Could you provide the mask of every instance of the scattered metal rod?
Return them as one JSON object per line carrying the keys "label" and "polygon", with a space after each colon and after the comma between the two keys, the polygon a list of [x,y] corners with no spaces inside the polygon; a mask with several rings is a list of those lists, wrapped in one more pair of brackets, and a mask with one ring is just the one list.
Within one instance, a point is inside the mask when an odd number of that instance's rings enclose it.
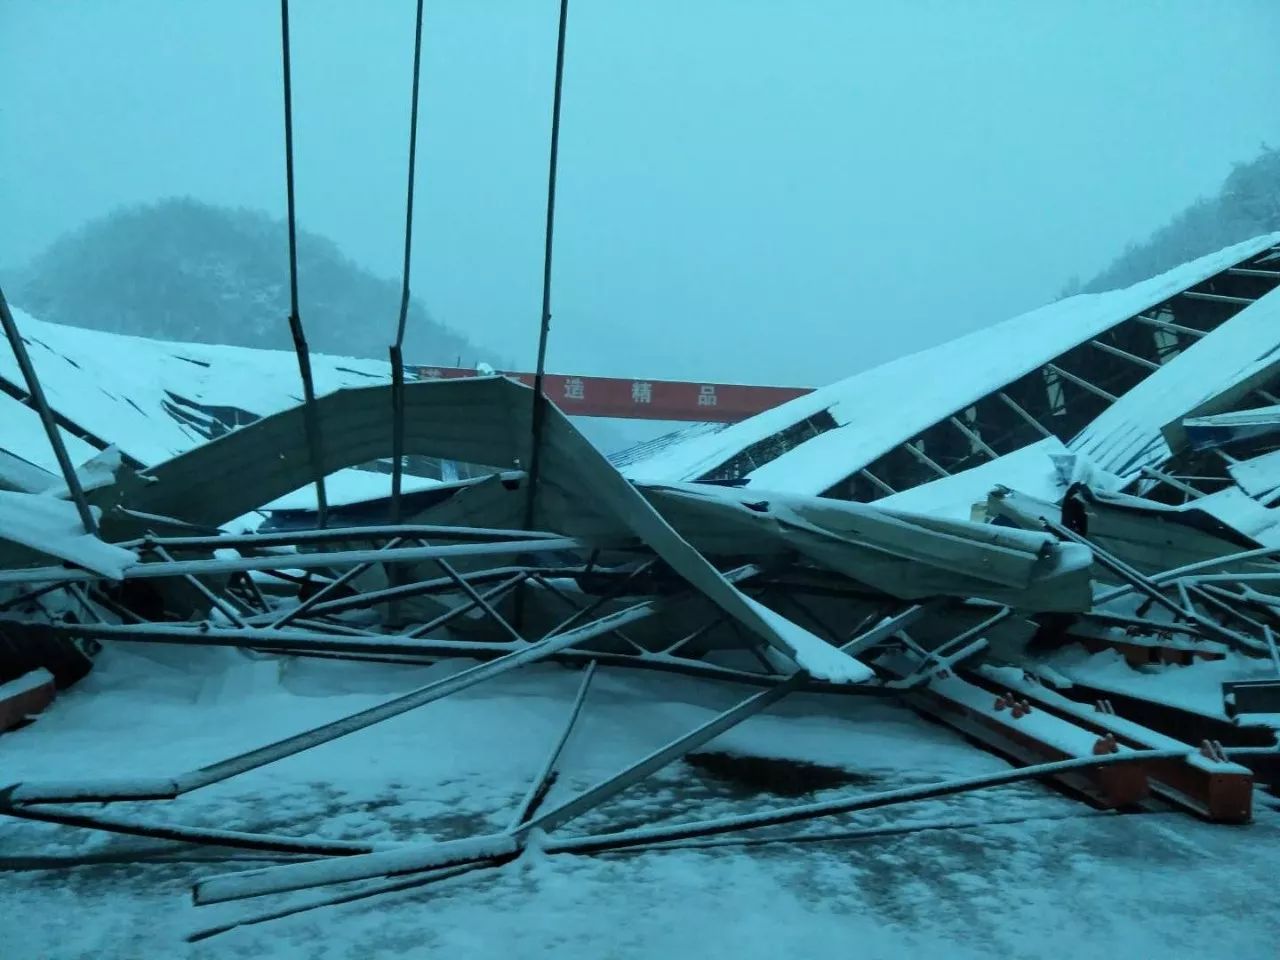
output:
{"label": "scattered metal rod", "polygon": [[[463,603],[428,621],[413,628],[406,636],[413,639],[424,637],[477,608],[480,604],[474,599],[469,599]],[[521,573],[511,577],[480,593],[479,597],[487,601],[499,599],[517,587],[528,579],[527,574]]]}
{"label": "scattered metal rod", "polygon": [[[547,579],[535,574],[532,578],[537,584],[575,611],[574,615],[561,624],[561,629],[574,624],[599,609],[611,599],[616,599],[625,589],[626,585],[644,569],[650,568],[653,560],[633,572],[632,577],[626,578],[604,595],[593,599],[592,603],[579,605],[566,593]],[[612,633],[638,652],[644,652],[644,647],[619,629]]]}
{"label": "scattered metal rod", "polygon": [[81,607],[91,619],[98,623],[103,623],[107,621],[89,599],[85,585],[81,584],[73,584],[68,586],[68,591],[77,601]]}
{"label": "scattered metal rod", "polygon": [[1244,584],[1260,583],[1280,584],[1280,571],[1274,572],[1252,572],[1243,571],[1234,573],[1209,574],[1199,575],[1180,579],[1199,584],[1210,583]]}
{"label": "scattered metal rod", "polygon": [[[945,819],[818,834],[794,834],[772,837],[728,837],[685,843],[678,842],[628,847],[612,850],[588,851],[602,855],[617,854],[630,855],[676,849],[702,849],[724,846],[753,846],[777,843],[796,843],[850,842],[934,831],[977,828],[1037,822],[1122,816],[1114,811],[1086,811],[1069,813],[995,818]],[[479,869],[495,869],[493,865],[480,863],[452,867],[409,875],[402,879],[371,884],[352,892],[319,896],[300,903],[239,919],[203,930],[187,938],[191,943],[241,926],[273,920],[318,908],[420,887]],[[554,851],[573,854],[578,851]]]}
{"label": "scattered metal rod", "polygon": [[297,627],[323,633],[328,633],[345,636],[377,638],[387,635],[382,632],[370,629],[364,629],[330,620],[325,620],[302,618],[294,622]]}
{"label": "scattered metal rod", "polygon": [[[718,819],[635,829],[606,834],[557,840],[552,837],[542,845],[547,853],[583,853],[718,835],[929,799],[1099,767],[1184,758],[1189,755],[1185,748],[1164,750],[1130,751],[1074,758],[999,771],[973,777],[922,784],[878,793],[839,798]],[[1251,748],[1227,748],[1227,755],[1235,755]],[[1266,747],[1262,752],[1280,756],[1276,750]]]}
{"label": "scattered metal rod", "polygon": [[84,828],[116,834],[167,840],[184,843],[317,856],[344,856],[368,853],[394,846],[353,841],[301,838],[148,822],[111,817],[96,813],[92,814],[71,812],[58,808],[27,804],[6,804],[0,792],[0,814],[16,818]]}
{"label": "scattered metal rod", "polygon": [[[411,563],[444,558],[518,554],[530,550],[530,541],[523,540],[402,548],[391,550],[358,550],[295,554],[286,558],[274,556],[222,558],[139,563],[123,569],[122,579],[135,579],[272,570],[277,568],[304,569],[347,566],[371,561],[386,563]],[[74,582],[110,579],[95,572],[64,567],[33,568],[0,570],[0,583],[23,583],[53,581]],[[539,550],[573,551],[586,549],[590,544],[575,538],[561,538],[556,540],[537,541]]]}
{"label": "scattered metal rod", "polygon": [[71,461],[54,415],[47,400],[37,373],[2,289],[0,289],[0,321],[25,382],[30,404],[38,414],[48,440],[61,471],[71,499],[74,504],[85,532],[93,537],[98,535],[98,527],[94,515],[89,505],[75,467]]}
{"label": "scattered metal rod", "polygon": [[[687,658],[648,653],[642,655],[600,652],[593,650],[566,650],[549,657],[548,661],[576,668],[595,660],[602,666],[618,666],[630,669],[650,670],[718,682],[736,683],[746,686],[771,686],[785,678],[775,672],[763,673],[746,671]],[[447,653],[413,655],[338,653],[319,651],[277,651],[281,655],[360,662],[372,662],[417,665],[428,664],[446,656],[463,657],[480,660],[493,658],[511,652],[513,645],[504,643],[499,645],[483,644],[469,645],[465,651],[452,650]],[[899,696],[879,683],[837,684],[812,678],[802,691],[847,696]]]}
{"label": "scattered metal rod", "polygon": [[[457,589],[454,583],[449,577],[437,577],[393,587],[363,591],[356,596],[324,601],[312,609],[312,615],[330,616],[357,610],[367,609],[383,603]],[[529,568],[518,566],[506,566],[479,571],[459,574],[471,583],[484,583],[501,580],[514,575],[523,579]],[[251,618],[250,623],[264,623],[269,621],[263,617]]]}
{"label": "scattered metal rod", "polygon": [[597,662],[593,659],[587,666],[563,729],[539,772],[532,782],[530,788],[518,806],[508,826],[508,832],[513,832],[523,823],[534,815],[546,796],[558,775],[559,760],[579,717],[597,668]]}
{"label": "scattered metal rod", "polygon": [[[238,612],[225,601],[219,597],[195,576],[189,574],[182,576],[184,580],[206,599],[209,603],[226,617],[231,623],[240,628],[244,628],[246,624]],[[173,562],[173,557],[162,547],[153,545],[149,548],[165,562]]]}
{"label": "scattered metal rod", "polygon": [[[1280,555],[1280,547],[1260,547],[1237,553],[1197,562],[1152,575],[1148,578],[1154,586],[1164,586],[1175,580],[1194,577],[1198,583],[1200,574],[1234,564],[1248,561],[1272,559]],[[1131,591],[1131,586],[1116,587],[1095,597],[1095,605],[1105,603],[1117,598]]]}
{"label": "scattered metal rod", "polygon": [[168,779],[164,777],[37,784],[17,784],[9,788],[10,802],[66,803],[131,799],[171,799],[200,788],[223,781],[366,728],[542,659],[620,626],[649,617],[662,609],[665,601],[648,601],[625,609],[571,631],[549,635],[542,640],[356,713],[267,745]]}
{"label": "scattered metal rod", "polygon": [[[399,879],[376,882],[356,890],[337,894],[328,894],[255,915],[244,917],[198,931],[187,938],[188,942],[196,942],[241,926],[265,922],[318,908],[336,905],[390,893],[413,889],[479,869],[488,868],[489,864],[479,863],[440,868],[409,874]],[[555,779],[559,758],[579,716],[596,668],[594,659],[588,665],[562,734],[555,743],[544,765],[516,810],[509,829],[514,829],[534,811]]]}
{"label": "scattered metal rod", "polygon": [[90,586],[90,595],[99,606],[103,607],[118,617],[125,623],[137,624],[146,622],[144,619],[106,594],[101,588],[101,584],[94,584]]}
{"label": "scattered metal rod", "polygon": [[712,617],[691,632],[683,636],[667,647],[660,651],[661,654],[674,655],[677,650],[699,639],[724,623],[727,618],[727,614],[721,614]]}
{"label": "scattered metal rod", "polygon": [[[1189,606],[1193,603],[1192,594],[1203,603],[1217,610],[1226,616],[1240,621],[1260,633],[1265,629],[1265,625],[1248,616],[1231,604],[1224,601],[1211,593],[1205,588],[1192,584],[1188,586],[1183,580],[1175,581],[1178,585],[1181,593],[1186,597],[1185,601]],[[1250,638],[1240,635],[1242,640],[1246,640],[1251,648],[1262,649],[1265,644],[1254,641]]]}
{"label": "scattered metal rod", "polygon": [[992,826],[1104,818],[1139,815],[1168,815],[1142,811],[1085,810],[1070,812],[1034,814],[991,818],[955,818],[918,821],[852,830],[794,833],[782,835],[737,837],[727,836],[704,840],[678,841],[642,846],[631,846],[614,850],[595,851],[600,855],[641,853],[688,849],[714,849],[722,847],[744,847],[785,844],[843,843],[943,830],[971,829]]}
{"label": "scattered metal rod", "polygon": [[743,700],[697,727],[550,810],[523,822],[511,832],[523,844],[531,832],[538,830],[551,831],[592,809],[730,729],[762,711],[804,685],[809,677],[804,671],[797,671],[786,679]]}
{"label": "scattered metal rod", "polygon": [[895,634],[905,630],[909,626],[940,606],[940,601],[931,601],[923,604],[914,604],[895,616],[883,620],[875,626],[854,638],[839,648],[852,657],[882,642]]}
{"label": "scattered metal rod", "polygon": [[1207,496],[1204,492],[1177,478],[1150,467],[1145,466],[1141,468],[1140,473],[1152,479],[1165,484],[1181,492],[1194,500]]}
{"label": "scattered metal rod", "polygon": [[527,643],[526,638],[508,622],[486,598],[476,590],[472,584],[460,576],[446,560],[439,558],[434,561],[446,575],[461,591],[467,595],[470,601],[484,611],[487,616],[496,623],[515,641],[519,643]]}
{"label": "scattered metal rod", "polygon": [[1272,629],[1267,625],[1263,625],[1262,629],[1266,644],[1272,660],[1273,665],[1277,673],[1280,674],[1280,656]]}
{"label": "scattered metal rod", "polygon": [[413,524],[398,525],[379,525],[241,534],[221,534],[214,536],[149,536],[123,542],[117,545],[131,549],[153,543],[170,549],[214,549],[229,548],[314,545],[350,541],[372,541],[387,538],[420,537],[442,540],[559,540],[563,535],[550,532],[532,530]]}
{"label": "scattered metal rod", "polygon": [[[1186,748],[1164,750],[1130,751],[1068,759],[955,780],[935,782],[871,794],[858,795],[716,819],[650,827],[557,840],[549,837],[540,846],[547,853],[587,853],[723,834],[957,794],[1027,780],[1098,767],[1187,757]],[[517,838],[507,832],[351,857],[278,866],[206,878],[193,885],[193,898],[197,906],[448,865],[509,860],[519,852]]]}
{"label": "scattered metal rod", "polygon": [[399,879],[382,881],[364,886],[359,889],[335,894],[329,893],[253,915],[245,916],[194,932],[186,938],[187,942],[199,942],[243,926],[254,925],[303,913],[311,910],[354,902],[373,897],[417,888],[483,869],[489,869],[499,865],[482,862],[439,868],[408,875]]}
{"label": "scattered metal rod", "polygon": [[1060,537],[1085,546],[1091,550],[1096,561],[1127,582],[1154,602],[1178,616],[1193,619],[1192,614],[1164,595],[1148,578],[1134,570],[1107,551],[1083,536],[1057,522],[1045,517],[1040,517],[1041,523]]}
{"label": "scattered metal rod", "polygon": [[[118,506],[113,509],[126,516],[149,526],[164,525],[198,532],[198,536],[215,539],[223,535],[218,527],[194,523],[169,516],[151,513],[123,506]],[[122,458],[126,466],[131,466],[141,474],[146,472],[145,466],[135,461],[131,463],[131,458],[122,453]],[[132,541],[138,544],[142,541]]]}
{"label": "scattered metal rod", "polygon": [[[375,561],[368,561],[349,568],[336,578],[330,581],[301,603],[280,616],[270,624],[270,629],[278,629],[311,610],[327,597],[350,581],[375,565]],[[404,541],[404,537],[394,537],[378,550],[382,551],[398,548]]]}
{"label": "scattered metal rod", "polygon": [[[592,603],[577,611],[557,626],[556,631],[568,629],[593,614],[611,601],[623,595],[627,586],[642,574],[657,564],[657,559],[650,559],[637,567],[624,576],[605,593],[596,598]],[[746,565],[724,574],[725,578],[731,583],[737,583],[755,576],[762,570],[757,565]],[[550,588],[550,583],[535,575],[535,579],[545,588]],[[689,595],[684,593],[680,599]]]}
{"label": "scattered metal rod", "polygon": [[[105,625],[101,628],[42,622],[38,626],[55,634],[126,639],[132,641],[248,648],[278,655],[387,662],[420,662],[442,658],[492,660],[522,649],[507,641],[415,640],[395,636],[346,638],[328,635],[310,635],[288,631],[257,631],[252,637],[238,636],[235,629],[202,631],[197,624],[171,624]],[[624,654],[569,649],[555,653],[547,659],[577,665],[596,658],[602,665],[626,666],[749,685],[770,685],[782,679],[771,663],[764,662],[765,672],[753,672],[660,653]],[[844,695],[887,695],[881,684],[836,684],[813,679],[804,687],[807,691],[837,693]],[[414,658],[410,661],[389,658]]]}
{"label": "scattered metal rod", "polygon": [[427,655],[466,655],[467,651],[483,649],[510,650],[515,648],[510,643],[480,644],[469,641],[431,640],[393,635],[368,634],[348,631],[340,635],[291,629],[274,631],[266,628],[211,628],[204,624],[182,623],[92,624],[74,624],[62,622],[40,622],[34,627],[51,634],[125,640],[133,642],[228,647],[244,647],[283,653],[292,653],[309,650],[339,653],[393,653]]}
{"label": "scattered metal rod", "polygon": [[1101,624],[1126,628],[1138,628],[1155,633],[1181,634],[1207,640],[1207,635],[1194,623],[1155,620],[1106,610],[1094,609],[1077,615],[1078,619],[1084,621],[1095,621]]}
{"label": "scattered metal rod", "polygon": [[196,881],[192,888],[193,903],[198,906],[359,880],[421,872],[435,868],[482,863],[498,864],[515,859],[522,850],[514,836],[506,832],[337,859],[318,860],[213,876]]}
{"label": "scattered metal rod", "polygon": [[[887,682],[885,685],[896,690],[912,690],[928,682],[933,676],[949,669],[956,664],[986,649],[988,644],[985,638],[978,637],[969,641],[962,646],[951,649],[956,641],[949,641],[944,647],[928,653],[925,660],[917,670],[901,678]],[[945,647],[949,652],[942,652]]]}
{"label": "scattered metal rod", "polygon": [[[695,728],[550,810],[519,823],[502,834],[419,847],[387,854],[371,854],[343,864],[328,862],[280,866],[198,882],[193,891],[197,903],[210,903],[375,877],[390,873],[420,870],[455,862],[499,859],[522,849],[533,831],[550,831],[567,823],[756,714],[806,684],[810,676],[799,669],[784,680],[745,699]],[[860,635],[840,649],[846,651],[864,641]]]}
{"label": "scattered metal rod", "polygon": [[20,593],[9,599],[0,602],[0,612],[4,612],[33,602],[46,594],[60,589],[64,589],[65,585],[61,582],[45,583],[43,586]]}

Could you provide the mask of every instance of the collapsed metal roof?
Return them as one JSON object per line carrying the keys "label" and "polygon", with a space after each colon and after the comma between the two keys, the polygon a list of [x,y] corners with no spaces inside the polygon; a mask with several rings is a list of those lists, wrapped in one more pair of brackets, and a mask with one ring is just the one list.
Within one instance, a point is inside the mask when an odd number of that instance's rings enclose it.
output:
{"label": "collapsed metal roof", "polygon": [[[288,528],[244,530],[244,518],[324,475],[393,457],[392,388],[385,365],[315,357],[316,401],[308,407],[281,386],[289,354],[168,344],[55,328],[15,311],[32,369],[0,360],[6,433],[0,439],[0,678],[25,705],[37,690],[75,681],[104,642],[240,647],[267,656],[470,662],[469,667],[372,708],[212,764],[163,776],[14,784],[3,790],[0,812],[110,830],[314,853],[323,859],[214,878],[195,885],[196,902],[218,902],[358,879],[501,862],[795,690],[897,698],[1019,763],[1007,773],[746,816],[551,841],[580,852],[725,832],[1035,777],[1051,777],[1099,805],[1125,808],[1157,797],[1216,821],[1249,819],[1254,757],[1275,749],[1227,742],[1088,703],[1122,697],[1152,705],[1150,694],[1079,668],[1063,650],[1107,650],[1153,669],[1215,661],[1240,665],[1207,730],[1233,730],[1227,711],[1280,714],[1280,542],[1271,505],[1280,480],[1273,412],[1280,383],[1280,234],[1241,244],[1124,291],[1071,299],[857,376],[717,433],[695,432],[611,463],[550,405],[535,432],[533,391],[502,376],[405,383],[403,454],[480,466],[477,476],[433,485],[393,524],[380,491],[321,527],[318,515],[294,509]],[[550,810],[535,789],[508,831],[461,841],[410,844],[391,853],[300,838],[236,835],[58,811],[64,803],[170,799],[308,750],[537,661],[588,666],[565,739],[598,663],[673,672],[760,688],[733,708]],[[82,467],[67,473],[43,446],[36,382],[44,381],[49,426]],[[563,737],[542,775],[552,777]]]}

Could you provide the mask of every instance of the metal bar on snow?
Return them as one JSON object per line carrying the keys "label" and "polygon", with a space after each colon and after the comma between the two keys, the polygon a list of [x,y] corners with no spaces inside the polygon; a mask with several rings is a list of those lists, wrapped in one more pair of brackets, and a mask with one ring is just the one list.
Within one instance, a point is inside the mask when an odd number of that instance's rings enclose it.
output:
{"label": "metal bar on snow", "polygon": [[582,709],[597,668],[596,660],[592,660],[587,666],[562,731],[539,772],[532,782],[529,790],[518,806],[507,830],[512,832],[533,815],[542,802],[558,774],[559,759],[572,733]]}

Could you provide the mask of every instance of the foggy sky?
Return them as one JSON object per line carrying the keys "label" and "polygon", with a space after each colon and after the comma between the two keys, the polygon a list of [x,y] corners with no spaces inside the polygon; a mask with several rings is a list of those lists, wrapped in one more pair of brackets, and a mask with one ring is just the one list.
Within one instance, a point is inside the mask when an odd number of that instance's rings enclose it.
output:
{"label": "foggy sky", "polygon": [[[590,374],[819,384],[1050,301],[1070,276],[1091,274],[1199,195],[1213,192],[1233,161],[1251,158],[1263,141],[1280,142],[1280,4],[1272,2],[985,2],[957,0],[571,0],[563,118],[550,369]],[[63,232],[116,206],[180,194],[284,214],[278,7],[272,0],[0,0],[0,268],[22,262]],[[427,0],[413,288],[438,318],[493,351],[485,359],[532,363],[536,342],[557,0]],[[398,279],[401,253],[414,0],[294,0],[292,25],[299,220],[376,273]],[[384,329],[393,338],[394,316],[351,318]]]}

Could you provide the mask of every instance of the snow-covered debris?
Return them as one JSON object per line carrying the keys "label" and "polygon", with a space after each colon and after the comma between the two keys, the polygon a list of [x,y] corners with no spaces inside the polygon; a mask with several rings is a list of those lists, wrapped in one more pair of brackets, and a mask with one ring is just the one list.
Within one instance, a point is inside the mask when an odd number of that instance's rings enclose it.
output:
{"label": "snow-covered debris", "polygon": [[[132,551],[107,543],[85,532],[75,505],[67,501],[46,495],[0,491],[0,562],[28,559],[56,558],[94,572],[113,580],[120,579],[125,569],[138,561],[137,555]],[[91,507],[100,518],[101,511]]]}

